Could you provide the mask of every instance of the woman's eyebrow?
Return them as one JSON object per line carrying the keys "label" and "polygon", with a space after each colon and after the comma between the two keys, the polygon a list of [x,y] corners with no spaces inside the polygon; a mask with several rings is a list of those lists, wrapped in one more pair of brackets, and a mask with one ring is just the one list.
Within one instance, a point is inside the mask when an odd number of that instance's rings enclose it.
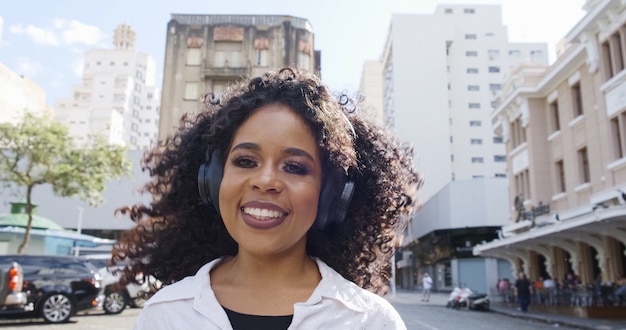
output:
{"label": "woman's eyebrow", "polygon": [[261,149],[259,145],[254,143],[248,142],[244,142],[234,146],[231,150],[231,152],[239,149],[254,150],[259,150]]}
{"label": "woman's eyebrow", "polygon": [[313,162],[315,162],[314,157],[304,150],[298,148],[294,148],[292,147],[290,148],[285,148],[283,152],[290,155],[297,156],[301,156],[309,159]]}
{"label": "woman's eyebrow", "polygon": [[[304,150],[299,148],[291,147],[283,149],[283,153],[294,156],[299,156],[307,158],[314,162],[314,158],[311,154]],[[243,142],[236,145],[231,149],[231,152],[239,149],[260,151],[261,147],[258,144],[250,142]]]}

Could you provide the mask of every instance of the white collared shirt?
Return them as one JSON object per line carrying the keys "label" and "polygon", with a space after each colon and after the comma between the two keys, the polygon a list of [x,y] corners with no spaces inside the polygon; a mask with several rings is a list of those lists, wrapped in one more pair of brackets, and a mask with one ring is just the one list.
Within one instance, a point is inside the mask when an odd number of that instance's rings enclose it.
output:
{"label": "white collared shirt", "polygon": [[[314,258],[322,278],[315,290],[306,302],[299,302],[294,305],[294,313],[292,322],[288,329],[407,329],[400,316],[387,300],[369,291],[362,289],[352,282],[347,280],[319,259]],[[233,330],[225,311],[217,300],[210,284],[210,272],[222,259],[215,259],[200,268],[194,276],[190,276],[164,288],[147,301],[134,326],[134,330],[177,329],[210,329]]]}

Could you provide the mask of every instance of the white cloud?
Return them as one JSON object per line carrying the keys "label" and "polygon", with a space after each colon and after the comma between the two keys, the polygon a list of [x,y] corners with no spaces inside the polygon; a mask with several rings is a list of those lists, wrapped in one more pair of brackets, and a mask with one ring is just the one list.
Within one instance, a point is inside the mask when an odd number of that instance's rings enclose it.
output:
{"label": "white cloud", "polygon": [[34,42],[38,44],[58,46],[59,45],[69,45],[80,44],[90,46],[102,46],[108,37],[96,26],[85,24],[75,20],[55,19],[52,22],[52,27],[46,28],[41,28],[30,24],[26,25],[20,24],[9,26],[9,32],[19,35],[26,35]]}
{"label": "white cloud", "polygon": [[55,27],[59,29],[65,43],[69,45],[78,43],[91,46],[101,44],[103,40],[107,38],[106,34],[101,31],[98,27],[91,25],[84,24],[75,20],[71,20],[55,19],[54,22]]}
{"label": "white cloud", "polygon": [[42,72],[43,71],[43,67],[40,63],[33,60],[25,57],[17,58],[17,68],[15,71],[20,74],[28,77],[32,77]]}
{"label": "white cloud", "polygon": [[53,31],[48,30],[40,28],[30,24],[25,26],[21,24],[9,26],[9,32],[19,35],[25,35],[29,37],[32,41],[38,44],[47,45],[59,45],[59,42]]}
{"label": "white cloud", "polygon": [[84,66],[84,61],[82,58],[72,63],[72,69],[74,73],[76,76],[81,77],[82,77]]}

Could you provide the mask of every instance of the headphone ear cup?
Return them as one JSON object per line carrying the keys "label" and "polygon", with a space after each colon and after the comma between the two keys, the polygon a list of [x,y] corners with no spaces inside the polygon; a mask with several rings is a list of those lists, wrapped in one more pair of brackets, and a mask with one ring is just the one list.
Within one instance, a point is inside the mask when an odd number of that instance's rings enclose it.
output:
{"label": "headphone ear cup", "polygon": [[200,196],[203,203],[210,205],[219,213],[219,190],[223,174],[223,166],[221,163],[221,154],[218,149],[212,152],[207,151],[209,158],[206,163],[201,164],[198,173],[198,187]]}
{"label": "headphone ear cup", "polygon": [[334,223],[340,224],[344,221],[351,202],[355,187],[355,182],[347,180],[347,176],[335,171],[327,173],[323,181],[319,199],[317,216],[314,225],[319,230],[324,230]]}

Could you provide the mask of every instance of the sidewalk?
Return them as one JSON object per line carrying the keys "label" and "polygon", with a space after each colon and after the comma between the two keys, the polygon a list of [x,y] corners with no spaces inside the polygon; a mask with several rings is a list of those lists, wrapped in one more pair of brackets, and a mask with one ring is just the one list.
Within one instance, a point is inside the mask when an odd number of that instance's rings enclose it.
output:
{"label": "sidewalk", "polygon": [[[558,325],[568,326],[580,329],[603,330],[626,330],[626,319],[614,320],[607,319],[585,318],[548,313],[532,312],[532,305],[529,312],[523,313],[515,308],[500,305],[496,302],[492,302],[491,307],[491,311],[512,317],[527,319]],[[407,290],[397,289],[395,295],[391,293],[385,298],[392,303],[441,306],[445,307],[449,297],[449,293],[432,293],[429,302],[421,302],[421,292],[416,290]]]}

